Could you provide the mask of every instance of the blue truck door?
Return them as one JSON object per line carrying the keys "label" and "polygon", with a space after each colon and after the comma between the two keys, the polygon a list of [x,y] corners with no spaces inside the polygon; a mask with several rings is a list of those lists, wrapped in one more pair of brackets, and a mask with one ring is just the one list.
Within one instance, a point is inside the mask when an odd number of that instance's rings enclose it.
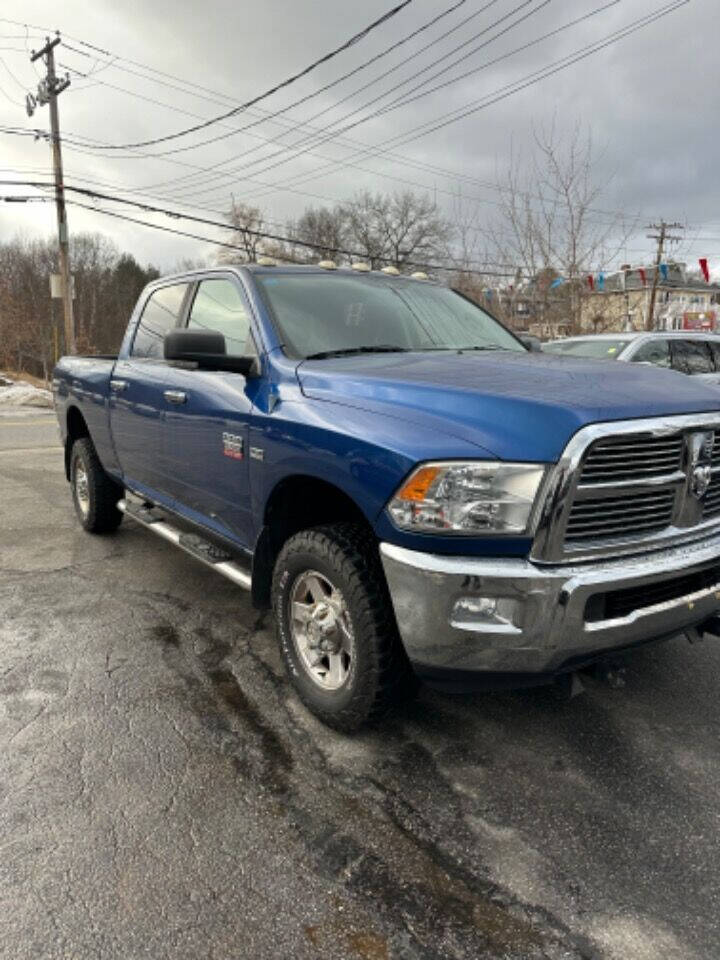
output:
{"label": "blue truck door", "polygon": [[[183,369],[169,364],[164,387],[165,409],[165,460],[169,486],[177,508],[193,519],[248,546],[252,545],[253,537],[248,476],[248,431],[252,402],[247,379],[239,373]],[[229,276],[217,276],[200,280],[189,311],[187,326],[216,330],[224,334],[227,354],[246,355],[250,338],[250,309],[238,282]]]}
{"label": "blue truck door", "polygon": [[179,323],[189,287],[188,283],[177,283],[156,288],[145,303],[127,356],[119,358],[114,367],[110,384],[110,422],[113,441],[124,480],[129,487],[151,496],[168,494],[161,457],[163,418],[166,404],[163,393],[168,366],[164,358],[163,339],[166,332]]}

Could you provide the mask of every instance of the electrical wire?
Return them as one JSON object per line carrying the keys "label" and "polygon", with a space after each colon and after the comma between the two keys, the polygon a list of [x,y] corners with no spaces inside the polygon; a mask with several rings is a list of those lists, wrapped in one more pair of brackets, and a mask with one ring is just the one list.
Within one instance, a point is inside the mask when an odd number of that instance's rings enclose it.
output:
{"label": "electrical wire", "polygon": [[[414,96],[405,98],[405,94],[385,106],[367,119],[372,119],[378,116],[382,116],[391,110],[407,104],[435,92],[439,89],[446,87],[461,80],[466,78],[468,75],[479,72],[510,58],[564,31],[605,11],[620,2],[620,0],[610,0],[610,2],[587,13],[535,39],[501,55],[457,77],[446,81],[429,90],[418,93]],[[444,68],[433,77],[419,84],[407,93],[414,93],[421,87],[455,66],[463,60],[477,52],[484,47],[488,45],[528,17],[537,12],[540,8],[539,7],[524,16],[484,43],[480,45],[461,57],[448,67]],[[318,154],[309,148],[305,150],[300,150],[280,162],[269,167],[262,168],[262,172],[272,169],[307,153],[316,156]],[[379,99],[379,97],[364,106],[358,108],[345,116],[343,119],[348,119]],[[328,165],[322,168],[324,170],[332,169],[338,161],[333,157]],[[320,145],[336,138],[336,133],[331,133],[328,137],[320,141]],[[313,138],[308,137],[305,141],[301,141],[289,148],[285,148],[294,150],[298,147],[302,147],[303,143]],[[281,156],[285,151],[281,150],[276,152],[273,156]],[[248,166],[252,167],[256,163],[261,161],[254,161]],[[352,163],[347,163],[348,166],[357,166]],[[265,158],[266,161],[272,159],[272,156]],[[234,168],[246,170],[247,166],[240,168]],[[424,70],[415,75],[417,76],[424,72]],[[207,178],[203,178],[203,182],[207,182]],[[179,178],[178,182],[186,178]],[[330,126],[325,129],[330,131]],[[313,144],[314,149],[318,144]]]}
{"label": "electrical wire", "polygon": [[[64,185],[64,193],[79,194],[87,198],[115,202],[134,207],[149,213],[163,214],[174,219],[186,220],[208,226],[218,227],[224,230],[235,230],[232,224],[186,214],[88,189]],[[259,239],[264,239],[312,250],[316,250],[316,244],[298,239],[265,231],[242,228],[244,233]],[[72,199],[66,198],[66,203],[83,207],[90,210],[171,232],[184,233],[165,226],[135,220],[124,215]],[[411,261],[404,261],[404,265],[439,271],[468,272],[465,268],[450,265],[422,263]],[[10,185],[30,187],[37,189],[54,189],[54,185],[47,182],[35,181],[20,181],[0,180],[0,185],[6,186]],[[325,250],[330,253],[351,257],[362,258],[367,256],[367,252],[327,246]],[[387,263],[394,262],[392,257],[374,257],[374,259]],[[214,242],[214,240],[188,234],[196,239]],[[222,246],[237,246],[222,242]],[[489,271],[474,271],[486,273]],[[508,276],[512,274],[502,274]]]}
{"label": "electrical wire", "polygon": [[[382,156],[391,144],[393,149],[407,144],[489,107],[550,77],[661,19],[688,4],[691,0],[675,0],[665,7],[630,23],[609,35],[575,51],[567,56],[504,86],[441,117],[437,117],[371,148],[355,159],[360,160],[373,156]],[[276,185],[276,189],[286,189],[288,185],[304,184],[324,175],[328,168],[324,167],[310,175],[304,175]],[[351,129],[373,117],[367,117],[350,124],[343,130]],[[339,159],[333,166],[335,171],[345,163]],[[266,173],[269,167],[255,172],[260,175]]]}
{"label": "electrical wire", "polygon": [[[454,12],[461,4],[455,3],[440,14],[428,21],[410,34],[390,46],[379,54],[362,64],[357,68],[281,109],[249,124],[237,129],[237,133],[245,132],[257,125],[274,119],[320,95],[340,83],[363,70],[381,58],[393,52],[407,42],[433,26],[442,18]],[[306,121],[296,121],[290,125],[290,132],[294,132],[299,127],[308,126],[316,119],[392,74],[409,62],[415,60],[427,50],[439,43],[493,6],[499,0],[490,0],[453,27],[420,48],[411,55],[364,85],[325,108]],[[207,168],[212,171],[222,165],[237,160],[237,156]],[[224,138],[218,137],[195,146],[201,146]],[[256,147],[239,155],[245,156],[257,149]]]}
{"label": "electrical wire", "polygon": [[209,127],[215,124],[238,114],[288,87],[347,50],[365,38],[376,29],[397,15],[415,0],[404,0],[338,46],[301,70],[248,101],[218,116],[175,133],[133,143],[109,145],[104,148],[107,150],[134,149],[171,141]]}
{"label": "electrical wire", "polygon": [[[519,5],[452,50],[423,67],[385,92],[381,93],[329,124],[319,132],[329,134],[318,142],[321,145],[335,139],[339,133],[333,129],[335,125],[348,120],[396,92],[402,87],[409,83],[472,42],[485,35],[519,11],[536,2],[536,0],[524,0]],[[442,68],[435,76],[439,76],[454,68],[457,63],[490,45],[550,4],[553,0],[543,0],[538,5],[454,62]],[[249,167],[281,157],[290,150],[296,152],[269,167],[261,168],[265,170],[284,164],[309,151],[300,149],[307,143],[313,143],[314,135],[308,135],[290,147],[284,146],[272,155],[250,162]],[[385,113],[394,104],[403,99],[402,95],[367,118],[363,118],[362,122]],[[430,80],[425,80],[412,89],[417,90]],[[345,126],[341,131],[349,128]]]}
{"label": "electrical wire", "polygon": [[[472,176],[447,169],[433,164],[423,163],[406,156],[395,154],[385,150],[383,152],[385,156],[425,172],[430,172],[436,175],[443,175],[461,182],[465,182],[496,191],[500,189],[497,184],[489,183]],[[96,52],[106,56],[113,57],[114,61],[132,64],[157,75],[179,81],[190,87],[209,93],[226,100],[233,100],[229,96],[210,89],[164,72],[145,64],[122,57],[116,54],[112,54],[106,50],[79,38],[73,37],[76,43],[80,44]],[[134,92],[108,84],[107,81],[98,81],[128,94],[140,98],[175,111],[188,114],[188,111],[184,111],[170,104],[165,104],[159,101],[152,100]],[[185,88],[160,80],[155,77],[149,77],[130,71],[123,67],[117,69],[122,69],[136,76],[156,82],[184,93],[188,92]],[[351,166],[362,171],[382,176],[386,178],[398,180],[404,183],[404,178],[393,177],[384,171],[368,170],[349,163],[346,161],[344,166]],[[591,212],[609,217],[616,218],[621,211],[612,211],[600,210],[593,208]],[[320,197],[316,194],[312,194],[302,191],[298,191],[287,188],[290,192],[297,193],[317,199],[327,199],[333,202],[330,198],[324,198]],[[346,141],[354,147],[359,146],[365,150],[373,149],[366,144],[351,140]],[[440,190],[440,192],[450,193],[434,186],[430,187],[425,184],[414,183],[413,185],[426,189]],[[188,167],[194,167],[200,172],[205,173],[208,168],[189,164],[183,164]],[[472,199],[478,202],[493,203],[485,198],[472,197],[467,199]],[[247,178],[247,182],[258,184],[262,186],[268,186],[259,181]],[[144,187],[127,187],[133,192],[137,192],[145,188]],[[139,153],[130,156],[141,158],[145,158],[150,155]],[[74,51],[88,57],[92,55],[79,51]],[[271,119],[274,115],[268,114],[266,119]],[[164,158],[166,162],[173,162],[168,158]],[[159,186],[159,184],[151,184],[150,187],[155,186]],[[176,164],[183,165],[179,161],[175,161]],[[338,161],[333,160],[333,166]],[[198,96],[198,94],[191,93],[191,95]],[[194,175],[189,173],[188,178]],[[231,181],[238,178],[231,178]],[[197,115],[190,114],[192,117]],[[204,96],[203,99],[209,99]],[[211,102],[217,103],[217,100]],[[168,181],[170,184],[174,181]]]}

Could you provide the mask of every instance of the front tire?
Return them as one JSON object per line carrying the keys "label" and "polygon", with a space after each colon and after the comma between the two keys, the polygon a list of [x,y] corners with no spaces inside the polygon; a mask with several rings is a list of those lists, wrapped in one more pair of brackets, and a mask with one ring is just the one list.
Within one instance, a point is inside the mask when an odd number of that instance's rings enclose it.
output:
{"label": "front tire", "polygon": [[93,444],[89,438],[80,438],[73,443],[70,460],[70,480],[74,507],[78,519],[85,530],[92,533],[106,533],[116,530],[122,519],[123,515],[116,505],[123,495],[123,489],[108,476],[101,465]]}
{"label": "front tire", "polygon": [[379,718],[412,688],[410,665],[399,637],[375,539],[358,524],[345,523],[305,530],[288,539],[276,561],[272,589],[272,604],[280,648],[289,677],[303,703],[326,724],[347,733]]}

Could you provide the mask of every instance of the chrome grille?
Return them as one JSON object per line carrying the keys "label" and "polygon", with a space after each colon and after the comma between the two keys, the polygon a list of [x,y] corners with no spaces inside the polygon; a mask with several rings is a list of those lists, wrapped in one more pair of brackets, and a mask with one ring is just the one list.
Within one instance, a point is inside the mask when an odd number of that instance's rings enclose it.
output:
{"label": "chrome grille", "polygon": [[[715,413],[703,413],[594,424],[580,429],[568,444],[548,483],[548,495],[540,514],[531,556],[535,561],[556,562],[624,555],[685,541],[720,530],[720,410]],[[705,487],[710,467],[710,487]]]}
{"label": "chrome grille", "polygon": [[[598,441],[591,446],[584,460],[580,480],[581,485],[612,483],[632,479],[651,478],[672,474],[681,468],[683,449],[683,435],[662,437],[640,436],[614,437]],[[714,438],[720,449],[720,430]]]}
{"label": "chrome grille", "polygon": [[651,533],[665,529],[672,521],[675,497],[675,492],[662,489],[653,492],[575,501],[571,509],[565,536],[566,542],[572,543],[614,539]]}
{"label": "chrome grille", "polygon": [[[720,516],[720,474],[715,474],[705,496],[703,516],[707,519]],[[718,450],[718,456],[720,459],[720,450]]]}

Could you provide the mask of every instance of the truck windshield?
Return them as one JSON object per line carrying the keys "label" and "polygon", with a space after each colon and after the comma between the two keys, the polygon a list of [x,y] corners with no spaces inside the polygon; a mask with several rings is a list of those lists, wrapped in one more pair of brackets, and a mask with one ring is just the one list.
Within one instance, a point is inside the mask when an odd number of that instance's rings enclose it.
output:
{"label": "truck windshield", "polygon": [[330,356],[341,353],[436,350],[482,349],[524,352],[526,348],[486,312],[449,289],[423,281],[327,274],[279,274],[256,276],[256,280],[270,306],[285,347],[292,355],[304,358]]}

